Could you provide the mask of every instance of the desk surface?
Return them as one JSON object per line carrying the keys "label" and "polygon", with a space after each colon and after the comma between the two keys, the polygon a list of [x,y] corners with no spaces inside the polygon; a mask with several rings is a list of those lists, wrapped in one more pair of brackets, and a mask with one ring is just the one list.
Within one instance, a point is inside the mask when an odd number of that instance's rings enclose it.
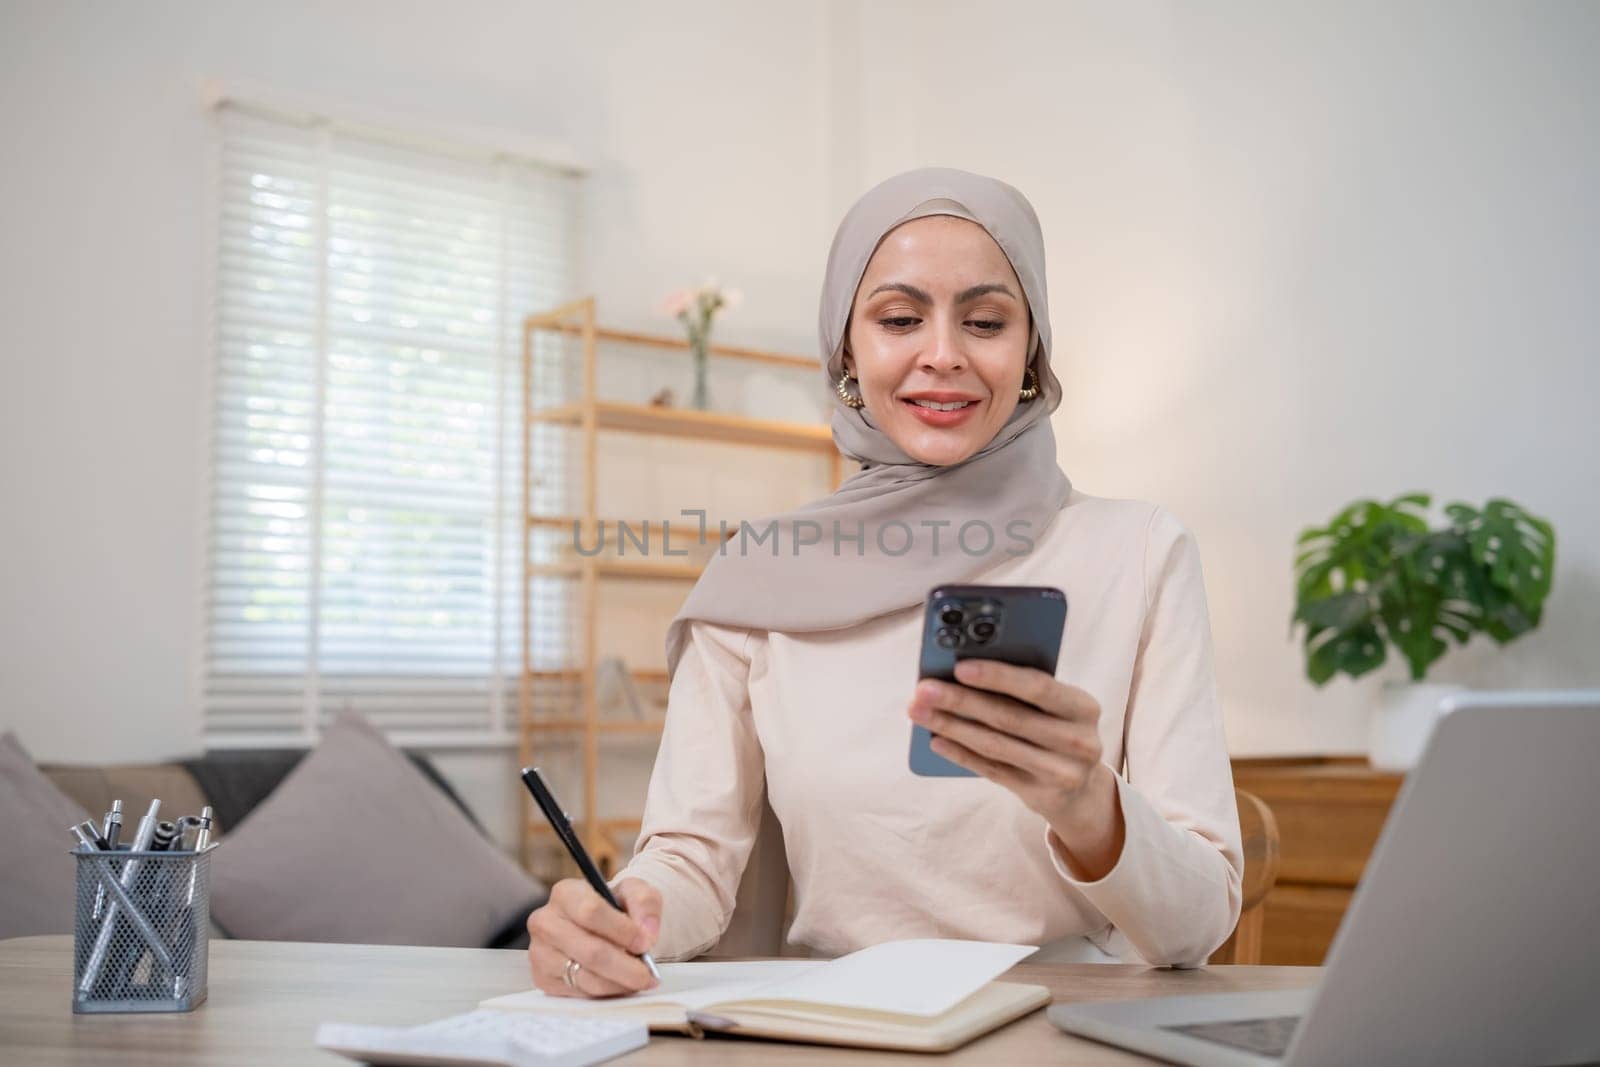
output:
{"label": "desk surface", "polygon": [[[71,938],[62,935],[0,941],[0,1061],[23,1064],[151,1065],[348,1064],[352,1061],[314,1048],[314,1032],[323,1020],[407,1026],[473,1009],[485,997],[530,988],[525,954],[519,951],[213,940],[210,949],[209,1000],[192,1013],[165,1015],[74,1015],[70,1010]],[[1056,1000],[1100,1000],[1135,996],[1301,988],[1315,983],[1317,968],[1220,966],[1193,971],[1171,971],[1129,965],[1021,964],[1005,978],[1048,986]],[[928,1062],[924,1056],[744,1040],[655,1035],[648,1046],[617,1062],[632,1064],[812,1064],[825,1061],[840,1066],[892,1060]],[[970,1044],[939,1062],[1086,1064],[1150,1063],[1141,1057],[1067,1036],[1050,1025],[1042,1010]]]}

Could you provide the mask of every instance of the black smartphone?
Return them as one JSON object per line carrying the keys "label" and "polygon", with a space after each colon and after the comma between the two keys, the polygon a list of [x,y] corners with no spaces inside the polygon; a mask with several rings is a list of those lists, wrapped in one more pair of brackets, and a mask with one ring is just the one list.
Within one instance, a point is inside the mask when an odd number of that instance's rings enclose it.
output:
{"label": "black smartphone", "polygon": [[[927,596],[918,677],[955,681],[954,664],[965,658],[994,659],[1055,674],[1068,609],[1065,593],[1053,587],[969,585],[950,585],[933,588]],[[913,723],[910,751],[910,770],[922,776],[976,776],[971,771],[936,754],[930,747],[932,735],[926,727]]]}

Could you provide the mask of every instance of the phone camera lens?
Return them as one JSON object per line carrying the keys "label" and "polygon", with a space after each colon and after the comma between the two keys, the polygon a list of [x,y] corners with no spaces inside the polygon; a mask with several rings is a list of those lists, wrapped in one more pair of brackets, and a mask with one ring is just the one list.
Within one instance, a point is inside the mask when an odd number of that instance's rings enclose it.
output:
{"label": "phone camera lens", "polygon": [[970,623],[967,631],[972,640],[978,643],[984,643],[993,638],[997,628],[996,622],[992,616],[979,616]]}
{"label": "phone camera lens", "polygon": [[942,648],[948,649],[958,647],[962,642],[962,635],[960,630],[950,627],[941,627],[937,633],[936,638],[937,644]]}
{"label": "phone camera lens", "polygon": [[940,608],[939,618],[940,622],[948,626],[959,625],[963,619],[963,612],[960,606],[954,603],[947,603]]}

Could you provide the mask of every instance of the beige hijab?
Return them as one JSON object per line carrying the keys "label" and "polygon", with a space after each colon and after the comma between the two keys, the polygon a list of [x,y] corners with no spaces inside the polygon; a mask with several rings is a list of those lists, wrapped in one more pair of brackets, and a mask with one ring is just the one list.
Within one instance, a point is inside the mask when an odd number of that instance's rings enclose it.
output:
{"label": "beige hijab", "polygon": [[[669,626],[666,645],[669,676],[675,672],[694,619],[743,628],[790,632],[839,629],[920,603],[934,585],[979,580],[986,570],[1032,548],[1067,500],[1071,483],[1059,466],[1049,416],[1061,403],[1061,387],[1048,362],[1051,348],[1043,239],[1035,212],[1023,194],[1003,181],[951,168],[922,168],[893,176],[868,191],[848,210],[835,235],[826,266],[819,316],[823,386],[833,399],[832,436],[842,454],[864,465],[832,494],[787,513],[746,521],[709,564]],[[1020,404],[990,442],[961,463],[945,466],[916,462],[873,424],[866,409],[846,406],[835,392],[853,299],[869,260],[884,236],[901,223],[932,214],[959,216],[983,226],[1009,258],[1033,315],[1028,358],[1038,377],[1040,395]]]}

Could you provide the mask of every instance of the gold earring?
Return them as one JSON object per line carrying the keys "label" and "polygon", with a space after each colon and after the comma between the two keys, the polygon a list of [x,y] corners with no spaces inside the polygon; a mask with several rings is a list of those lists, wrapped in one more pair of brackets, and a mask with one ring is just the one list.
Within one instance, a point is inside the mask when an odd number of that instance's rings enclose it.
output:
{"label": "gold earring", "polygon": [[865,400],[860,396],[849,393],[846,388],[846,382],[851,380],[847,370],[843,370],[837,384],[837,391],[842,401],[848,406],[854,409],[858,409],[864,406]]}
{"label": "gold earring", "polygon": [[1026,369],[1025,380],[1031,379],[1032,384],[1024,386],[1019,393],[1019,400],[1024,401],[1030,401],[1039,395],[1040,387],[1037,375],[1033,367],[1029,365]]}

